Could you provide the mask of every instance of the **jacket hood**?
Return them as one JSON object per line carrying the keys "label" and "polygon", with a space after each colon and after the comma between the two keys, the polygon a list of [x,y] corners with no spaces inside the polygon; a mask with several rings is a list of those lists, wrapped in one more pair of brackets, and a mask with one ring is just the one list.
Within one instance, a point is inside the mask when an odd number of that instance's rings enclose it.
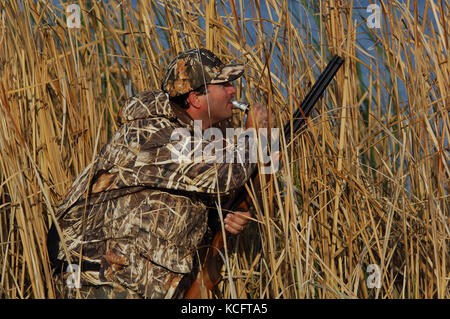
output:
{"label": "jacket hood", "polygon": [[171,120],[176,120],[185,125],[192,125],[192,120],[184,109],[169,100],[169,96],[163,91],[145,91],[134,96],[128,99],[118,114],[118,121],[120,125],[129,122],[141,119],[162,117]]}

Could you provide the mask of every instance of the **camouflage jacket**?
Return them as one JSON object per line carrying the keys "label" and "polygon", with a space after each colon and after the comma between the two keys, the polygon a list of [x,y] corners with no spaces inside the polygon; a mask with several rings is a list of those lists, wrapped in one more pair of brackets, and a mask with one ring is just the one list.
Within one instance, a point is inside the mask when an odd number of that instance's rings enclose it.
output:
{"label": "camouflage jacket", "polygon": [[[80,256],[86,261],[100,264],[100,269],[95,276],[83,276],[83,280],[95,285],[110,284],[119,284],[144,296],[157,297],[167,296],[167,279],[157,279],[159,273],[156,268],[169,274],[187,274],[192,270],[195,251],[206,230],[208,214],[208,203],[243,186],[256,164],[188,162],[180,162],[170,156],[176,142],[170,139],[174,129],[183,128],[193,132],[193,121],[183,109],[169,101],[166,94],[161,91],[148,91],[129,98],[119,115],[121,126],[110,141],[103,147],[95,160],[77,178],[57,211],[57,218],[64,235],[64,239],[72,263],[78,264]],[[67,260],[61,241],[59,245],[58,259]],[[159,287],[155,280],[160,282]]]}

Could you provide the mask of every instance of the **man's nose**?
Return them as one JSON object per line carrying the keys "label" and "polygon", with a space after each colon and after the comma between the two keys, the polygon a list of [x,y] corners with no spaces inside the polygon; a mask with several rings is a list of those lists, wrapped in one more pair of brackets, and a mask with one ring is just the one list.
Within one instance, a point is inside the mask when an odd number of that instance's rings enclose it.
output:
{"label": "man's nose", "polygon": [[235,87],[233,86],[235,85],[229,84],[227,87],[228,94],[233,96],[235,95],[237,91]]}

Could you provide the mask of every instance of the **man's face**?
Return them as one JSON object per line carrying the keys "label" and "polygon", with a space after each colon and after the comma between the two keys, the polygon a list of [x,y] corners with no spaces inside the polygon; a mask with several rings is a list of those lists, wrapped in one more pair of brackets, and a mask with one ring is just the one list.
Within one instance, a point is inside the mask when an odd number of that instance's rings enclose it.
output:
{"label": "man's face", "polygon": [[235,95],[236,91],[235,87],[229,82],[221,84],[211,84],[207,85],[207,90],[206,94],[201,96],[201,101],[204,112],[206,118],[210,120],[212,125],[219,122],[229,118],[232,116],[232,106],[231,101]]}

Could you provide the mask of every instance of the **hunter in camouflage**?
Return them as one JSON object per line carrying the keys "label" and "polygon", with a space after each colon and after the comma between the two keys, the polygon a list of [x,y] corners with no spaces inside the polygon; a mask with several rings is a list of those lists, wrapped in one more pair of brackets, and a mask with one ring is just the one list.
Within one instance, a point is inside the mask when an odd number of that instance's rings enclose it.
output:
{"label": "hunter in camouflage", "polygon": [[[171,98],[191,92],[200,86],[212,84],[227,91],[231,100],[236,90],[228,83],[242,75],[243,65],[225,65],[209,51],[202,49],[195,49],[180,54],[167,68],[162,84],[162,90],[143,92],[129,99],[119,114],[120,127],[113,137],[102,149],[94,161],[77,177],[67,195],[58,208],[56,217],[63,234],[63,240],[49,240],[49,246],[56,243],[57,247],[54,254],[60,265],[58,276],[61,294],[67,297],[74,295],[75,289],[67,289],[67,278],[74,275],[67,268],[69,264],[81,266],[81,296],[88,298],[182,298],[188,286],[179,284],[193,269],[197,249],[207,229],[208,207],[215,207],[214,201],[220,196],[228,196],[245,184],[255,167],[254,163],[206,163],[201,161],[181,162],[173,158],[174,143],[171,139],[172,131],[178,128],[184,128],[192,132],[194,119],[189,111],[172,102]],[[228,230],[236,229],[241,230],[246,223],[244,219],[228,217]],[[228,141],[224,141],[224,147],[233,147]],[[215,98],[211,93],[209,100]]]}

